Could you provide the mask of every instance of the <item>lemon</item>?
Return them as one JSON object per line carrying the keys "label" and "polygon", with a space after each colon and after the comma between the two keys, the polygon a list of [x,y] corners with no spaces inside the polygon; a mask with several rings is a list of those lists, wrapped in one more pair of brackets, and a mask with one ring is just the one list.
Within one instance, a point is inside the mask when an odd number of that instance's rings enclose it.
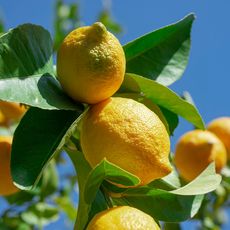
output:
{"label": "lemon", "polygon": [[125,70],[125,55],[122,47],[116,37],[106,30],[105,26],[101,22],[97,22],[90,26],[82,27],[76,29],[66,36],[57,53],[57,72],[58,78],[63,88],[70,97],[77,101],[90,104],[94,104],[108,98],[118,90],[124,78]]}
{"label": "lemon", "polygon": [[26,109],[24,106],[17,103],[4,101],[0,100],[0,125],[7,126],[8,126],[13,122],[20,120],[22,116],[23,116],[26,111]]}
{"label": "lemon", "polygon": [[175,164],[180,174],[186,181],[190,181],[197,177],[211,162],[215,161],[216,171],[219,173],[226,163],[227,154],[226,156],[226,150],[223,144],[217,136],[210,132],[206,130],[205,131],[201,130],[194,130],[184,134],[179,140],[176,146],[175,155]]}
{"label": "lemon", "polygon": [[117,206],[119,207],[114,207],[96,214],[92,220],[90,222],[86,230],[160,230],[160,228],[157,224],[152,217],[141,211],[135,208],[127,206]]}
{"label": "lemon", "polygon": [[11,148],[12,138],[8,136],[0,136],[0,195],[10,195],[18,191],[18,188],[13,184],[10,169],[10,160]]}
{"label": "lemon", "polygon": [[221,117],[214,120],[208,125],[207,129],[213,133],[217,136],[219,137],[219,138],[224,144],[227,150],[228,159],[230,159],[230,117]]}
{"label": "lemon", "polygon": [[112,163],[116,164],[123,169],[139,177],[141,181],[141,185],[147,184],[155,179],[163,177],[171,172],[171,168],[168,157],[170,150],[170,140],[166,128],[158,116],[144,105],[131,99],[117,97],[113,97],[94,105],[92,105],[82,120],[81,132],[80,137],[82,149],[86,159],[92,167],[96,166],[101,160],[105,158]]}

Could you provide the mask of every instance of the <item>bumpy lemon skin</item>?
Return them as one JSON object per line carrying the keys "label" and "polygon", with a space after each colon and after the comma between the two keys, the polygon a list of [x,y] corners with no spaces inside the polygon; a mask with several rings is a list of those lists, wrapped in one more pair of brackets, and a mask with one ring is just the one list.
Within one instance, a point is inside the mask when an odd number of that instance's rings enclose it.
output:
{"label": "bumpy lemon skin", "polygon": [[3,126],[8,126],[13,122],[20,120],[22,116],[23,116],[26,111],[26,108],[18,103],[4,101],[0,100],[0,125]]}
{"label": "bumpy lemon skin", "polygon": [[102,23],[97,22],[90,26],[82,27],[74,30],[65,38],[58,51],[57,56],[57,72],[58,78],[63,88],[70,97],[77,101],[90,104],[94,104],[106,99],[113,95],[119,88],[124,78],[126,64],[124,51],[121,45],[115,36],[108,32]]}
{"label": "bumpy lemon skin", "polygon": [[141,181],[140,185],[144,185],[154,180],[165,176],[171,172],[171,166],[168,158],[170,150],[170,140],[166,128],[157,115],[144,105],[131,99],[115,97],[91,106],[82,121],[82,125],[80,137],[82,149],[86,159],[92,167],[95,167],[99,162],[105,158],[109,161],[117,165],[127,171],[139,177]]}
{"label": "bumpy lemon skin", "polygon": [[230,160],[230,117],[221,117],[212,121],[208,124],[207,129],[216,135],[224,144],[226,148],[228,157],[228,160]]}
{"label": "bumpy lemon skin", "polygon": [[114,207],[107,210],[101,212],[94,216],[94,217],[89,224],[86,230],[160,230],[160,228],[151,216],[135,208],[127,206],[117,206],[119,207]]}
{"label": "bumpy lemon skin", "polygon": [[215,161],[216,171],[219,173],[226,164],[227,159],[227,155],[226,150],[223,144],[217,136],[210,132],[206,130],[205,131],[201,130],[194,130],[184,134],[179,140],[176,146],[175,153],[175,159],[174,157],[175,164],[182,178],[189,182],[196,178],[211,162]]}
{"label": "bumpy lemon skin", "polygon": [[12,138],[8,136],[0,136],[0,195],[6,196],[18,192],[18,188],[13,184],[10,169],[10,158],[11,148]]}

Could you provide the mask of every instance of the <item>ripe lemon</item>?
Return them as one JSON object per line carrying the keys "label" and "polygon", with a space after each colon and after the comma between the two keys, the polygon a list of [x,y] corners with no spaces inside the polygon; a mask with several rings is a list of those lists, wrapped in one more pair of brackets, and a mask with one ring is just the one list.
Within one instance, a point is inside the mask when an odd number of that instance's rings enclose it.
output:
{"label": "ripe lemon", "polygon": [[186,181],[190,181],[197,177],[211,162],[215,161],[216,171],[220,172],[223,167],[225,166],[226,162],[227,155],[226,154],[226,150],[223,144],[216,135],[208,131],[196,130],[188,132],[181,137],[176,146],[175,155],[175,164],[180,174]]}
{"label": "ripe lemon", "polygon": [[87,228],[87,230],[160,230],[160,228],[151,216],[135,208],[127,206],[118,206],[101,212],[95,215],[93,219],[90,222]]}
{"label": "ripe lemon", "polygon": [[0,100],[0,125],[7,126],[12,122],[18,121],[23,116],[26,111],[26,109],[24,106],[17,103],[9,102]]}
{"label": "ripe lemon", "polygon": [[214,120],[208,125],[207,129],[213,133],[217,136],[219,137],[219,138],[224,144],[227,150],[228,159],[230,159],[230,117],[221,117]]}
{"label": "ripe lemon", "polygon": [[76,29],[66,36],[57,53],[57,72],[58,78],[63,88],[69,96],[76,100],[84,103],[93,104],[99,102],[108,98],[118,90],[124,78],[126,61],[125,63],[125,55],[122,47],[116,37],[106,30],[105,26],[101,22],[97,22],[90,26],[82,27]]}
{"label": "ripe lemon", "polygon": [[171,168],[168,157],[170,150],[170,142],[168,134],[164,125],[157,115],[144,105],[131,99],[115,97],[91,106],[82,121],[82,124],[80,137],[82,149],[86,159],[90,164],[93,167],[98,164],[101,160],[105,158],[109,161],[117,165],[127,171],[139,177],[141,181],[141,185],[147,184],[155,179],[163,177],[171,172]]}
{"label": "ripe lemon", "polygon": [[10,171],[10,160],[11,148],[12,138],[7,136],[0,136],[0,195],[10,195],[18,191],[18,188],[13,184]]}

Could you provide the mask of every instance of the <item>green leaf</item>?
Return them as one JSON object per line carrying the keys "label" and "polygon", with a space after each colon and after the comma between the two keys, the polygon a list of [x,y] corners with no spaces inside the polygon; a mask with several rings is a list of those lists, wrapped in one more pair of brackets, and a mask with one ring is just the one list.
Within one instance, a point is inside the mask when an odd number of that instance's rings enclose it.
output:
{"label": "green leaf", "polygon": [[148,187],[141,187],[134,190],[125,191],[127,193],[120,195],[123,197],[117,198],[112,198],[115,204],[120,205],[129,205],[141,210],[155,218],[161,221],[172,222],[180,222],[192,218],[196,214],[199,209],[202,202],[203,197],[202,195],[194,196],[184,196],[173,194],[163,190],[152,189]]}
{"label": "green leaf", "polygon": [[106,209],[107,208],[107,204],[104,197],[99,189],[97,193],[96,197],[92,203],[90,204],[86,203],[85,199],[85,195],[84,190],[85,192],[86,179],[87,177],[90,173],[92,169],[88,163],[85,159],[83,153],[82,153],[75,148],[77,147],[69,146],[65,149],[71,159],[74,165],[77,174],[79,190],[79,200],[77,216],[74,229],[83,230],[84,230],[87,224],[94,215],[95,214]]}
{"label": "green leaf", "polygon": [[184,100],[174,92],[168,88],[156,82],[134,74],[126,74],[125,79],[121,87],[118,92],[118,95],[122,95],[122,93],[138,93],[147,98],[151,100],[155,103],[164,108],[174,113],[179,115],[190,122],[197,127],[204,130],[204,124],[202,119],[197,109],[193,105],[189,103]]}
{"label": "green leaf", "polygon": [[45,225],[49,224],[49,223],[57,220],[58,218],[58,209],[55,207],[51,206],[51,205],[40,202],[41,203],[37,203],[31,206],[25,211],[21,214],[22,219],[27,223],[31,225],[39,226],[40,228]]}
{"label": "green leaf", "polygon": [[125,45],[124,49],[126,56],[127,65],[126,66],[126,71],[132,73],[138,74],[148,78],[159,82],[164,85],[169,85],[179,79],[183,73],[187,65],[189,56],[190,46],[190,35],[192,24],[195,18],[194,14],[190,14],[180,21],[174,24],[164,27],[160,29],[147,34]]}
{"label": "green leaf", "polygon": [[29,24],[24,24],[8,32],[0,37],[0,99],[7,101],[22,103],[35,107],[39,107],[43,109],[69,109],[74,110],[77,106],[63,91],[57,80],[53,77],[54,73],[52,58],[52,41],[49,32],[40,26]]}
{"label": "green leaf", "polygon": [[52,41],[49,32],[40,26],[35,25],[31,24],[25,24],[11,30],[0,37],[0,79],[6,79],[15,77],[19,77],[23,78],[27,76],[48,73],[53,74],[52,53]]}
{"label": "green leaf", "polygon": [[172,136],[174,132],[174,131],[178,125],[179,121],[179,119],[177,115],[177,114],[174,113],[168,110],[167,109],[160,106],[159,106],[168,124],[169,130],[169,132]]}
{"label": "green leaf", "polygon": [[28,76],[24,78],[16,78],[18,77],[4,79],[0,79],[0,99],[7,101],[22,103],[30,106],[37,107],[44,109],[55,109],[76,110],[80,104],[75,102],[69,97],[65,94],[60,85],[58,81],[52,76],[48,74],[41,74],[37,75]]}
{"label": "green leaf", "polygon": [[75,206],[74,208],[73,202],[70,197],[64,196],[65,197],[61,196],[60,197],[56,197],[55,200],[55,201],[60,209],[66,214],[71,221],[75,221],[77,213],[77,210]]}
{"label": "green leaf", "polygon": [[50,110],[43,110],[36,108],[30,108],[21,121],[17,128],[13,139],[11,161],[11,171],[14,182],[22,189],[30,189],[38,180],[40,178],[41,172],[55,152],[60,151],[61,147],[65,144],[65,137],[66,133],[73,122],[77,119],[81,112],[81,111]]}
{"label": "green leaf", "polygon": [[41,179],[40,190],[40,195],[41,199],[45,199],[44,198],[53,194],[57,192],[59,179],[58,176],[58,174],[55,162],[54,160],[51,160],[44,171]]}
{"label": "green leaf", "polygon": [[164,177],[159,179],[155,180],[149,184],[148,185],[149,187],[161,189],[166,190],[170,190],[179,188],[181,185],[180,181],[178,177],[178,175],[174,167],[173,170],[171,173]]}
{"label": "green leaf", "polygon": [[194,180],[188,184],[183,187],[179,188],[175,190],[167,191],[160,189],[153,188],[151,183],[150,185],[137,188],[133,188],[127,189],[120,193],[120,197],[113,198],[113,200],[116,204],[123,205],[130,205],[139,209],[162,221],[171,222],[178,222],[183,221],[194,216],[198,211],[201,205],[203,195],[216,189],[219,185],[221,181],[221,176],[215,173],[215,167],[213,162]]}
{"label": "green leaf", "polygon": [[87,179],[85,186],[85,192],[84,196],[87,203],[92,203],[92,202],[95,197],[96,193],[99,189],[101,185],[104,180],[108,180],[114,183],[119,184],[123,186],[137,186],[140,182],[139,178],[111,163],[105,159],[104,159],[92,170]]}
{"label": "green leaf", "polygon": [[198,195],[207,193],[212,191],[216,189],[219,185],[221,181],[221,175],[215,173],[215,164],[214,162],[210,164],[201,174],[188,184],[183,187],[173,191],[171,191],[171,193],[181,195]]}

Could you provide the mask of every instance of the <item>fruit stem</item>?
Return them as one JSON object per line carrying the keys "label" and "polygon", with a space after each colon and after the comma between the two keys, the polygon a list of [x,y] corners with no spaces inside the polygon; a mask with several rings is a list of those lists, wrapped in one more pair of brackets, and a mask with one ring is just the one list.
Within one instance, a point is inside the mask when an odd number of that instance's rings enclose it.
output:
{"label": "fruit stem", "polygon": [[102,193],[109,208],[113,208],[113,203],[110,197],[104,188],[101,186],[100,189]]}

